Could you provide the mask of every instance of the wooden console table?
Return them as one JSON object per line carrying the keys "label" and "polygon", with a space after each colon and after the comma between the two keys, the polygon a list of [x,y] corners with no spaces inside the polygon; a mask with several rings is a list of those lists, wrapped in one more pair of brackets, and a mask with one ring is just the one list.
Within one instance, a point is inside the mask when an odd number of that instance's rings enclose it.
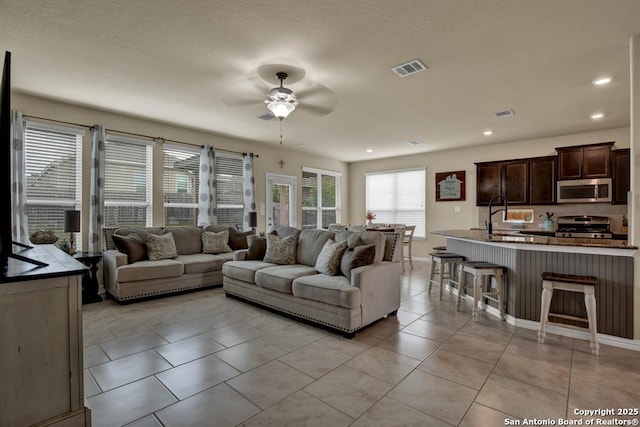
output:
{"label": "wooden console table", "polygon": [[0,275],[0,362],[0,426],[49,426],[70,427],[91,426],[90,410],[84,406],[81,283],[87,267],[52,245],[39,245],[20,253],[25,256],[45,262],[49,266],[38,268],[20,261],[10,260],[7,274]]}

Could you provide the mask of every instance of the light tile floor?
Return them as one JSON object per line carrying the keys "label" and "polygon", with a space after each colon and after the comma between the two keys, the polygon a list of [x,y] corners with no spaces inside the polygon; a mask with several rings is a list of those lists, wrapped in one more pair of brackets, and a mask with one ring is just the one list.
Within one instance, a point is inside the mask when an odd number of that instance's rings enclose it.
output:
{"label": "light tile floor", "polygon": [[537,344],[535,331],[518,329],[482,312],[478,323],[470,322],[470,304],[457,313],[453,296],[447,290],[443,301],[438,301],[438,289],[427,292],[428,263],[414,262],[416,268],[402,275],[402,305],[398,315],[377,322],[348,340],[339,335],[224,296],[219,288],[121,306],[111,301],[83,306],[84,334],[85,392],[95,426],[333,426],[503,426],[506,419],[580,419],[575,409],[640,408],[640,352],[602,345],[600,357],[590,355],[588,342],[549,334],[545,344]]}

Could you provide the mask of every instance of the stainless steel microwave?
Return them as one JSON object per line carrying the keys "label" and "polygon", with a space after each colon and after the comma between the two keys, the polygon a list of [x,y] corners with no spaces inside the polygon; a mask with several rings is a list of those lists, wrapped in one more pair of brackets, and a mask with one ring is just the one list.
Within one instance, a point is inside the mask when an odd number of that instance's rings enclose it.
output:
{"label": "stainless steel microwave", "polygon": [[612,201],[612,178],[600,178],[598,179],[589,179],[557,181],[557,203],[581,203],[608,202]]}

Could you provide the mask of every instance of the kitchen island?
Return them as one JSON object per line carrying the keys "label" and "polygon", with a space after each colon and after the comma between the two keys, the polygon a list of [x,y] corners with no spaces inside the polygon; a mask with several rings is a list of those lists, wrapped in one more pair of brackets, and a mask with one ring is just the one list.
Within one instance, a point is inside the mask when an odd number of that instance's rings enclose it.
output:
{"label": "kitchen island", "polygon": [[[523,234],[519,232],[496,232],[489,238],[485,230],[449,230],[432,233],[447,237],[447,251],[462,255],[470,261],[484,261],[498,264],[507,268],[506,311],[510,322],[522,327],[535,328],[540,316],[540,303],[542,287],[541,274],[546,271],[557,273],[599,277],[599,282],[596,291],[598,332],[613,337],[633,339],[634,269],[634,258],[638,248],[628,245],[626,240],[563,238]],[[560,291],[554,293],[550,311],[586,318],[583,295]],[[602,342],[606,344],[607,338],[603,337]]]}

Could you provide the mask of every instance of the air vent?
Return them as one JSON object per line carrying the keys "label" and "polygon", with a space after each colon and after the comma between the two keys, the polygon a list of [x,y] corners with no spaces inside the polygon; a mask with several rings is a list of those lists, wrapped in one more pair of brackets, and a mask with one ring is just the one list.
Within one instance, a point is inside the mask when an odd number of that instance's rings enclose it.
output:
{"label": "air vent", "polygon": [[421,145],[425,145],[425,143],[421,141],[417,140],[410,140],[412,141],[408,141],[407,144],[417,146]]}
{"label": "air vent", "polygon": [[392,68],[393,72],[399,76],[404,77],[423,71],[427,69],[427,66],[419,60],[417,59],[412,61],[411,61]]}
{"label": "air vent", "polygon": [[501,111],[495,113],[495,116],[499,118],[503,117],[507,117],[514,116],[515,114],[515,112],[511,109],[507,110]]}
{"label": "air vent", "polygon": [[266,113],[256,117],[258,118],[267,121],[272,120],[277,118],[273,115],[269,113]]}

